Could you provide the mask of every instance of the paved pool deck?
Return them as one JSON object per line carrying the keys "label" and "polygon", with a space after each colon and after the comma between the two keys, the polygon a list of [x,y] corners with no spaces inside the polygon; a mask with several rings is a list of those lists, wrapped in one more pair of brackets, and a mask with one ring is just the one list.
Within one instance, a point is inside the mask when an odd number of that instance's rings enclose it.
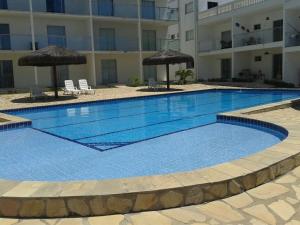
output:
{"label": "paved pool deck", "polygon": [[[144,212],[131,214],[81,218],[51,219],[28,219],[28,220],[0,218],[0,225],[157,225],[221,225],[225,224],[238,225],[296,225],[300,224],[300,167],[298,167],[275,180],[252,189],[238,195],[221,200],[215,201],[209,203],[185,207],[181,207],[167,210]],[[258,119],[272,121],[276,120],[280,123],[292,123],[297,131],[300,131],[300,108],[285,108],[267,112],[250,115],[248,116]],[[295,143],[295,145],[300,148],[300,142]]]}

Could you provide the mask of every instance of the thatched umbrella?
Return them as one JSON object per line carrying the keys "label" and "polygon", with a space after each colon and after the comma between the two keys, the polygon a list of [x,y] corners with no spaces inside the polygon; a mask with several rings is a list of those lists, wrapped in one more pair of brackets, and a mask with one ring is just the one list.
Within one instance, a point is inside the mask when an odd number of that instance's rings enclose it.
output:
{"label": "thatched umbrella", "polygon": [[18,61],[19,66],[29,66],[48,67],[52,67],[52,72],[54,84],[55,98],[58,98],[58,92],[57,75],[56,66],[63,65],[65,65],[86,64],[86,57],[72,50],[66,49],[61,47],[53,46],[48,46],[48,47],[41,49],[31,53],[31,54],[27,56],[21,57]]}
{"label": "thatched umbrella", "polygon": [[167,87],[168,91],[170,88],[169,69],[169,65],[172,64],[177,64],[186,63],[186,64],[188,68],[193,68],[194,66],[194,60],[192,56],[176,51],[172,50],[163,50],[148,58],[145,58],[143,61],[143,65],[166,65],[167,77]]}

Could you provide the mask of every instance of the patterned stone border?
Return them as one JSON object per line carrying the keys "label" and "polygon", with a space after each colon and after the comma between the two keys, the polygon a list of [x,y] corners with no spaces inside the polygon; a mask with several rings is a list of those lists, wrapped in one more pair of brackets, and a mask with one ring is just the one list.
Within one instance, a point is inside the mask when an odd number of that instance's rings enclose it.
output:
{"label": "patterned stone border", "polygon": [[223,121],[234,120],[242,123],[251,121],[258,125],[263,125],[272,129],[278,129],[289,134],[287,138],[279,144],[256,154],[234,161],[217,165],[210,168],[200,169],[188,172],[157,176],[140,177],[125,179],[94,181],[70,182],[32,182],[26,181],[20,182],[4,180],[0,180],[0,217],[30,218],[52,218],[98,216],[105,215],[166,209],[176,207],[203,203],[235,195],[270,181],[300,165],[300,132],[291,126],[283,124],[276,125],[261,121],[251,119],[247,113],[275,106],[275,104],[219,115],[219,119]]}

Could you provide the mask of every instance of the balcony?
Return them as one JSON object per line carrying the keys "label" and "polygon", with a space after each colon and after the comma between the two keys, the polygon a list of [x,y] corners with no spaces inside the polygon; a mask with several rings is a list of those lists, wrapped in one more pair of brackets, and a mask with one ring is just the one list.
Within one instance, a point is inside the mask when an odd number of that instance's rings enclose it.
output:
{"label": "balcony", "polygon": [[255,45],[272,43],[273,42],[279,42],[283,40],[283,29],[282,27],[280,28],[273,28],[255,31],[256,32],[249,32],[235,35],[234,38],[234,43],[235,47],[241,47]]}
{"label": "balcony", "polygon": [[175,50],[179,51],[179,39],[158,39],[155,41],[143,41],[142,46],[142,50],[145,51],[152,51],[169,50],[167,49]]}
{"label": "balcony", "polygon": [[208,52],[221,50],[228,49],[232,48],[232,41],[230,40],[227,41],[223,40],[202,40],[204,41],[199,41],[199,52],[202,53]]}
{"label": "balcony", "polygon": [[89,5],[88,1],[84,0],[55,0],[57,1],[49,0],[32,0],[33,7],[33,11],[36,12],[59,13],[62,14],[87,15],[89,15]]}
{"label": "balcony", "polygon": [[142,19],[156,20],[173,21],[178,21],[178,9],[176,8],[158,7],[141,6],[141,15]]}
{"label": "balcony", "polygon": [[101,2],[97,0],[93,0],[92,3],[93,15],[98,16],[113,17],[132,18],[138,18],[138,8],[136,4],[128,4],[120,3],[116,4],[112,3]]}
{"label": "balcony", "polygon": [[299,30],[295,27],[289,24],[287,24],[286,27],[286,47],[289,47],[300,46],[300,30]]}
{"label": "balcony", "polygon": [[95,38],[95,50],[98,51],[122,51],[124,52],[137,51],[139,50],[138,43],[138,39],[134,40],[134,38],[118,37],[110,39],[109,38],[105,38],[97,37],[99,38]]}
{"label": "balcony", "polygon": [[4,10],[21,11],[30,11],[29,2],[29,0],[4,0],[0,1],[0,10]]}
{"label": "balcony", "polygon": [[261,4],[268,1],[273,1],[271,0],[238,0],[225,4],[219,6],[205,11],[200,13],[199,14],[199,18],[200,20],[203,19],[224,14],[233,12],[233,11],[252,6],[256,5]]}
{"label": "balcony", "polygon": [[28,34],[1,34],[0,37],[0,50],[21,50],[19,51],[26,50],[31,50],[32,48],[32,38],[30,34],[26,35]]}
{"label": "balcony", "polygon": [[42,48],[46,47],[50,45],[55,45],[78,51],[91,51],[91,38],[87,36],[78,37],[67,38],[66,36],[52,35],[45,36],[43,35],[36,35],[35,40],[36,40],[36,44],[38,48]]}

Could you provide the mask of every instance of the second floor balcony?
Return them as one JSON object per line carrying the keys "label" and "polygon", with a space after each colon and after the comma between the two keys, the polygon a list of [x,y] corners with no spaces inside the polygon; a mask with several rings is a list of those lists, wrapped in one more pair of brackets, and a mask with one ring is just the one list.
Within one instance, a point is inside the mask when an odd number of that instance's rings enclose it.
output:
{"label": "second floor balcony", "polygon": [[142,42],[142,50],[145,51],[157,51],[170,49],[173,50],[179,50],[179,39],[157,39],[153,40],[145,39]]}
{"label": "second floor balcony", "polygon": [[199,52],[201,53],[215,51],[221,50],[228,49],[232,48],[232,41],[230,40],[222,40],[219,39],[215,40],[205,40],[199,41],[198,48],[199,46]]}
{"label": "second floor balcony", "polygon": [[16,51],[17,50],[21,51],[26,50],[31,50],[32,48],[32,36],[29,34],[0,34],[0,50],[12,50]]}
{"label": "second floor balcony", "polygon": [[299,30],[297,26],[294,26],[290,24],[286,24],[286,31],[285,35],[286,39],[286,47],[289,47],[300,46],[300,28]]}
{"label": "second floor balcony", "polygon": [[283,27],[279,27],[277,28],[273,28],[255,31],[253,32],[247,32],[239,34],[234,35],[234,43],[235,47],[241,47],[255,45],[272,43],[273,42],[279,42],[283,40]]}
{"label": "second floor balcony", "polygon": [[125,37],[105,38],[106,37],[99,37],[95,38],[95,50],[98,51],[120,51],[127,52],[134,51],[138,51],[139,49],[138,39],[131,38]]}

